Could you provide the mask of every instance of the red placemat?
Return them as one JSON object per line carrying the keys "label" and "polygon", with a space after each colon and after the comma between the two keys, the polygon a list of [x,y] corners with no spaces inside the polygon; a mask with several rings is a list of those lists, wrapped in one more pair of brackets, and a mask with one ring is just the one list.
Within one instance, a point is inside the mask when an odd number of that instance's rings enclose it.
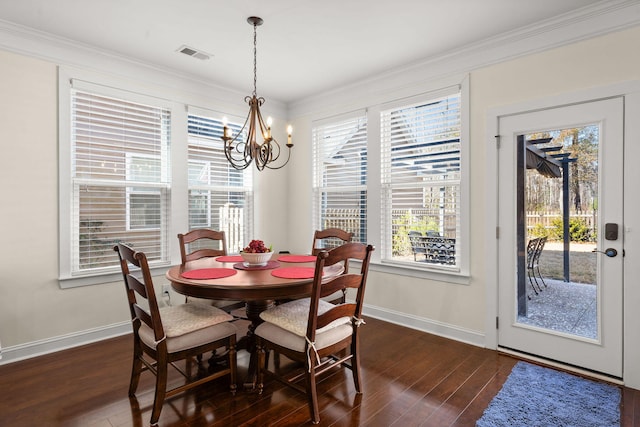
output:
{"label": "red placemat", "polygon": [[310,255],[285,255],[279,257],[278,260],[283,262],[294,263],[298,263],[315,262],[317,258],[316,256]]}
{"label": "red placemat", "polygon": [[260,266],[256,266],[246,265],[242,262],[234,264],[233,266],[235,269],[244,270],[260,270],[273,269],[279,267],[280,263],[277,261],[269,261],[264,265]]}
{"label": "red placemat", "polygon": [[315,269],[314,267],[287,267],[283,268],[279,268],[272,271],[271,274],[276,277],[282,278],[295,279],[301,279],[312,278],[314,277]]}
{"label": "red placemat", "polygon": [[181,277],[191,279],[217,279],[231,276],[236,274],[238,272],[236,270],[227,268],[207,268],[203,269],[197,269],[184,272],[181,275]]}
{"label": "red placemat", "polygon": [[238,255],[230,255],[228,256],[220,256],[214,259],[217,261],[220,262],[239,262],[243,261],[243,260],[242,256]]}

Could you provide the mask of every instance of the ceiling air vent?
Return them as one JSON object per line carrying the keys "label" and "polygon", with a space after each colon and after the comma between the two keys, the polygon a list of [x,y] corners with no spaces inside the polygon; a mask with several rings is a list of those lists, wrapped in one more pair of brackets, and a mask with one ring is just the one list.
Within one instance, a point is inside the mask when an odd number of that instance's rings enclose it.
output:
{"label": "ceiling air vent", "polygon": [[182,45],[177,51],[186,55],[202,60],[208,60],[212,55],[209,54],[205,52],[201,51],[198,50],[185,45]]}

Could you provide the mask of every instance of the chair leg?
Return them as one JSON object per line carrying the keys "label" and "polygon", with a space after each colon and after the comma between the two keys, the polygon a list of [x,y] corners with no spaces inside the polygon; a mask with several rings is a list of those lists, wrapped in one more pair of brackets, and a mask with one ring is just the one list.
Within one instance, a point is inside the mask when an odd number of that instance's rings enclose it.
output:
{"label": "chair leg", "polygon": [[532,270],[530,269],[528,269],[528,278],[532,288],[533,289],[535,294],[538,295],[538,292],[535,287],[532,278]]}
{"label": "chair leg", "polygon": [[155,392],[154,402],[151,417],[150,423],[153,427],[157,424],[162,408],[166,394],[166,389],[168,373],[168,365],[167,360],[163,357],[159,358],[165,360],[157,360],[157,372]]}
{"label": "chair leg", "polygon": [[230,370],[230,388],[232,395],[235,395],[237,388],[237,365],[236,342],[235,335],[230,337],[230,343],[228,349],[228,362]]}
{"label": "chair leg", "polygon": [[360,366],[359,353],[358,349],[359,345],[357,335],[353,340],[351,346],[351,367],[352,373],[354,380],[354,385],[357,393],[361,393],[361,385]]}
{"label": "chair leg", "polygon": [[134,396],[138,386],[139,381],[143,366],[141,359],[143,351],[139,342],[134,339],[134,350],[132,366],[130,382],[129,393],[130,398]]}
{"label": "chair leg", "polygon": [[310,371],[307,371],[305,375],[306,377],[306,387],[307,391],[308,403],[311,415],[311,419],[313,424],[317,424],[320,422],[319,409],[317,394],[316,379],[315,368],[315,364],[312,360],[312,365]]}
{"label": "chair leg", "polygon": [[256,380],[257,384],[258,394],[262,394],[264,386],[264,370],[267,369],[266,364],[265,350],[264,345],[260,337],[256,336],[256,352],[257,356],[256,371]]}
{"label": "chair leg", "polygon": [[134,356],[132,367],[130,382],[129,390],[128,395],[133,398],[137,389],[142,368],[142,363],[138,357]]}
{"label": "chair leg", "polygon": [[541,292],[542,292],[542,288],[539,283],[536,277],[535,272],[533,269],[531,271],[533,279],[538,288],[538,291]]}
{"label": "chair leg", "polygon": [[539,269],[539,267],[536,267],[536,271],[537,269],[538,276],[544,285],[546,289],[547,285],[545,281],[544,281]]}

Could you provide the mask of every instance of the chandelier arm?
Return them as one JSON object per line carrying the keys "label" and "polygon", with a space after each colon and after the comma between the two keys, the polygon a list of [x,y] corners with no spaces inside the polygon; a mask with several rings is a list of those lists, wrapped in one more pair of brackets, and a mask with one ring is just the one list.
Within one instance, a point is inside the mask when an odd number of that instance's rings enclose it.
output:
{"label": "chandelier arm", "polygon": [[257,102],[256,107],[257,122],[259,123],[260,131],[261,135],[266,142],[267,129],[268,129],[264,122],[259,106],[261,106],[260,100],[264,101],[264,99],[263,98],[259,98]]}
{"label": "chandelier arm", "polygon": [[291,147],[287,146],[288,149],[287,154],[288,152],[287,159],[287,160],[282,164],[278,166],[272,166],[266,165],[267,168],[273,170],[281,169],[282,168],[289,162],[291,153]]}
{"label": "chandelier arm", "polygon": [[239,170],[243,170],[250,166],[252,162],[252,159],[248,158],[248,161],[246,157],[241,158],[243,159],[238,159],[234,158],[232,154],[229,153],[229,151],[225,150],[225,154],[229,163],[234,169]]}
{"label": "chandelier arm", "polygon": [[225,150],[225,154],[229,163],[234,169],[239,170],[243,170],[245,169],[251,165],[252,159],[248,159],[248,160],[245,158],[241,159],[237,159],[232,156],[227,150]]}
{"label": "chandelier arm", "polygon": [[[252,161],[251,157],[247,158],[246,154],[243,154],[241,150],[241,144],[246,146],[246,142],[239,139],[243,134],[249,121],[250,114],[248,114],[241,128],[233,138],[223,137],[225,155],[230,164],[237,170],[244,170],[250,165]],[[243,157],[234,157],[233,153],[234,151]],[[246,97],[244,102],[247,102],[252,98]]]}

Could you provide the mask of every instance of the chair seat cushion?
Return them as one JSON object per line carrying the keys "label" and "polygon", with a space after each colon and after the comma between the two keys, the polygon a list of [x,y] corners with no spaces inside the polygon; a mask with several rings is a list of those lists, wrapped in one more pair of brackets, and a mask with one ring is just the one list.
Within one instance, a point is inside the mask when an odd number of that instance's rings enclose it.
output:
{"label": "chair seat cushion", "polygon": [[180,304],[180,305],[164,307],[160,308],[160,314],[165,332],[167,337],[175,337],[224,322],[233,320],[232,316],[224,311],[216,307],[197,304]]}
{"label": "chair seat cushion", "polygon": [[[274,324],[268,322],[264,322],[257,327],[255,331],[256,335],[280,346],[291,349],[295,351],[301,352],[305,351],[305,347],[306,341],[304,336],[300,336],[284,329]],[[316,333],[315,346],[316,350],[320,350],[324,348],[332,345],[352,335],[353,331],[353,327],[350,323],[344,324],[338,326],[320,333]]]}
{"label": "chair seat cushion", "polygon": [[208,306],[213,306],[221,309],[226,311],[225,308],[231,305],[236,305],[241,301],[229,300],[216,300],[204,298],[188,297],[187,303],[192,304],[196,304]]}
{"label": "chair seat cushion", "polygon": [[[237,328],[228,322],[234,318],[227,313],[215,307],[195,304],[182,304],[177,306],[161,307],[160,313],[167,340],[167,348],[170,353],[205,344],[225,337],[235,333]],[[152,329],[143,322],[139,330],[140,339],[147,345],[152,348],[156,347],[155,337]]]}
{"label": "chair seat cushion", "polygon": [[[260,315],[261,319],[266,322],[271,323],[283,329],[302,337],[306,336],[309,312],[310,298],[303,298],[282,304],[270,309],[263,311]],[[317,330],[316,335],[320,334],[338,326],[350,323],[350,317],[342,317]],[[320,299],[318,309],[318,316],[324,313],[336,305]]]}
{"label": "chair seat cushion", "polygon": [[[237,329],[233,323],[227,322],[223,322],[174,337],[166,337],[168,353],[173,353],[184,350],[194,348],[228,337],[237,333]],[[148,346],[155,349],[156,345],[153,330],[143,323],[139,330],[139,338]]]}

